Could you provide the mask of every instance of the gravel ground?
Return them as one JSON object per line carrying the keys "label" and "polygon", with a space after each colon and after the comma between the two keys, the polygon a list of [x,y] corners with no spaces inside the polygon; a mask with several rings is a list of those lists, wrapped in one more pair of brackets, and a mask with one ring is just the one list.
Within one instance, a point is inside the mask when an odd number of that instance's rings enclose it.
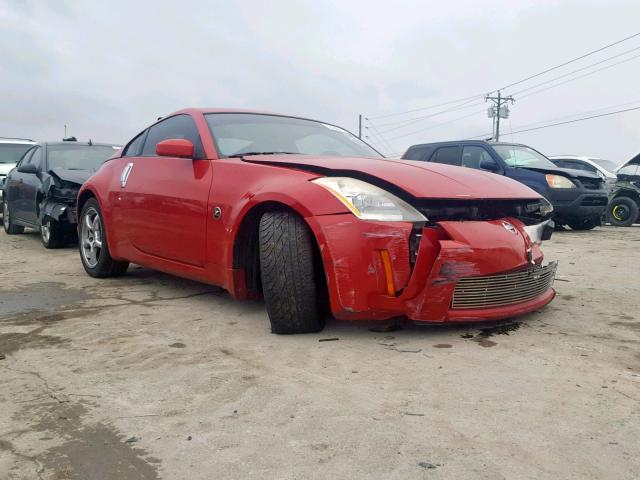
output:
{"label": "gravel ground", "polygon": [[640,479],[640,300],[640,228],[602,227],[590,232],[557,232],[545,246],[546,258],[560,260],[555,301],[546,308],[507,325],[442,327],[406,326],[399,331],[375,333],[364,323],[331,322],[320,335],[278,336],[270,334],[264,304],[235,302],[222,290],[136,267],[121,279],[97,280],[85,275],[74,248],[46,251],[35,234],[0,236],[0,401],[0,478],[5,479],[343,479]]}

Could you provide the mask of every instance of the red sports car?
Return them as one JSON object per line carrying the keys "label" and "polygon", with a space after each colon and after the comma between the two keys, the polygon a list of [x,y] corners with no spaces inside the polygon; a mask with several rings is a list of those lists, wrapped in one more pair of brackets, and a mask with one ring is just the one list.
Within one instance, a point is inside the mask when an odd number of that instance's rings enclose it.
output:
{"label": "red sports car", "polygon": [[264,297],[273,333],[295,333],[319,331],[328,312],[343,320],[380,320],[403,316],[418,322],[455,322],[489,320],[515,316],[541,308],[552,300],[556,263],[543,264],[540,242],[550,236],[552,207],[543,197],[520,183],[495,174],[441,164],[384,159],[377,151],[345,130],[334,125],[291,116],[215,109],[185,109],[164,117],[136,136],[83,185],[78,197],[80,254],[86,273],[97,278],[124,274],[130,262],[226,288],[236,298]]}

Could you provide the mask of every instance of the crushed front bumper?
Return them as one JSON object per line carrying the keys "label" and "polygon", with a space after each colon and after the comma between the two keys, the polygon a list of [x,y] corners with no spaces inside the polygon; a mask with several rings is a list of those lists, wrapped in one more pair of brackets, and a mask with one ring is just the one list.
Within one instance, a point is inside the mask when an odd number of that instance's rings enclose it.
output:
{"label": "crushed front bumper", "polygon": [[[361,221],[350,214],[313,217],[307,219],[318,240],[328,283],[331,309],[336,318],[348,320],[369,319],[385,319],[401,316],[420,322],[457,322],[499,319],[520,315],[540,308],[550,302],[555,295],[552,285],[556,265],[542,266],[543,256],[538,243],[532,241],[521,222],[513,218],[490,221],[444,221],[418,229],[411,223]],[[460,286],[468,282],[470,292],[479,298],[483,295],[482,281],[486,283],[485,299],[479,303],[471,301],[463,308],[454,302],[454,294],[461,295]],[[493,301],[494,296],[502,297],[502,301]]]}

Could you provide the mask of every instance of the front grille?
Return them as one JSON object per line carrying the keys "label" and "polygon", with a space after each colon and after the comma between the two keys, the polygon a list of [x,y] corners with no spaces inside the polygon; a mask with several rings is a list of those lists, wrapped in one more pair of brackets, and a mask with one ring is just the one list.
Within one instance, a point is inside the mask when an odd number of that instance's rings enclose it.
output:
{"label": "front grille", "polygon": [[608,197],[604,196],[587,196],[581,201],[581,205],[584,206],[606,206],[608,203]]}
{"label": "front grille", "polygon": [[452,309],[459,309],[480,308],[502,306],[524,302],[532,299],[544,293],[552,286],[558,262],[552,262],[545,266],[506,274],[488,276],[463,278],[457,281],[452,302]]}
{"label": "front grille", "polygon": [[585,189],[596,190],[602,189],[603,187],[603,181],[599,179],[594,179],[580,178],[580,182],[581,182]]}

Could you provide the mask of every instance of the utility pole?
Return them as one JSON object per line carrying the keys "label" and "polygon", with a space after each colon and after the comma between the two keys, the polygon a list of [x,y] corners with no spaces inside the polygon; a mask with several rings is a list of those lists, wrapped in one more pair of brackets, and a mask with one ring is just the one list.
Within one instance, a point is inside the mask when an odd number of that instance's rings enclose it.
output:
{"label": "utility pole", "polygon": [[361,139],[362,139],[362,118],[363,120],[362,114],[359,115],[358,124],[358,138]]}
{"label": "utility pole", "polygon": [[485,101],[491,101],[495,104],[488,108],[488,117],[493,119],[493,135],[492,137],[494,141],[499,141],[500,131],[500,118],[509,118],[509,107],[506,105],[509,101],[512,105],[515,101],[512,96],[502,97],[500,89],[497,92],[497,96],[492,96],[488,95],[485,97]]}

